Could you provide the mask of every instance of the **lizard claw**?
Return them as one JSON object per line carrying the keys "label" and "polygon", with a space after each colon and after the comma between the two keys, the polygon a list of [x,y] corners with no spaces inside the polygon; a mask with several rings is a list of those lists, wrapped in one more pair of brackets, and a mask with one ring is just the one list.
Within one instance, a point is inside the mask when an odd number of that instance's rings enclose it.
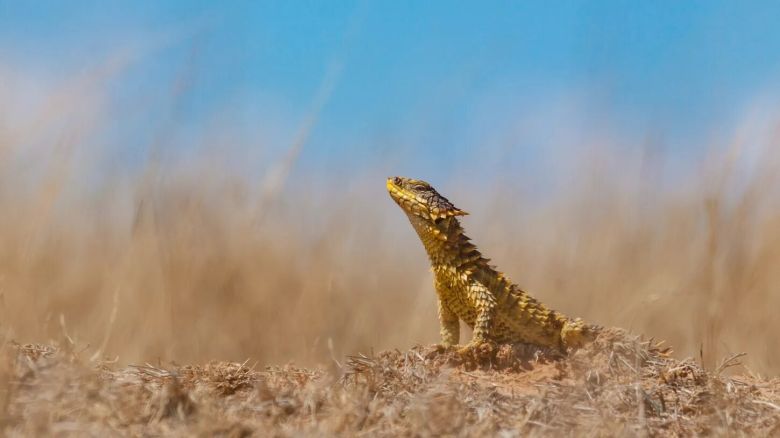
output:
{"label": "lizard claw", "polygon": [[462,357],[469,356],[472,351],[473,351],[475,347],[471,344],[467,344],[467,345],[459,347],[456,347],[456,353],[460,356]]}
{"label": "lizard claw", "polygon": [[494,349],[494,345],[490,342],[486,341],[473,340],[468,344],[459,348],[456,350],[457,354],[463,358],[474,358],[483,356],[490,353]]}

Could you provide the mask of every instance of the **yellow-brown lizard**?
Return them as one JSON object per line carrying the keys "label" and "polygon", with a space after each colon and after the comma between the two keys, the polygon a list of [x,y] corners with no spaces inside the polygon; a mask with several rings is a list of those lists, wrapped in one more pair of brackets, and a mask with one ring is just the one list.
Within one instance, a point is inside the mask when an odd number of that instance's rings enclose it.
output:
{"label": "yellow-brown lizard", "polygon": [[459,344],[459,318],[474,330],[472,340],[461,352],[486,342],[509,343],[529,343],[562,351],[579,347],[594,338],[600,327],[586,324],[578,318],[572,319],[556,311],[549,309],[515,285],[504,275],[493,268],[466,236],[457,217],[468,214],[457,208],[426,182],[402,177],[387,178],[387,188],[392,199],[403,209],[421,240],[429,257],[434,275],[434,286],[437,294],[442,343],[449,346]]}

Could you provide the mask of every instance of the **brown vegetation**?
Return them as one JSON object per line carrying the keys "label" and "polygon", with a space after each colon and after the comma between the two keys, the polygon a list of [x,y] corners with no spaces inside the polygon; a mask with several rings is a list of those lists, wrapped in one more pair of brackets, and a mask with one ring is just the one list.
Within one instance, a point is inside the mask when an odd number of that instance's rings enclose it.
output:
{"label": "brown vegetation", "polygon": [[307,370],[292,366],[256,368],[252,363],[211,362],[204,366],[152,365],[121,367],[106,362],[89,363],[69,344],[66,349],[37,345],[5,345],[3,353],[4,406],[2,424],[6,433],[24,436],[48,434],[108,435],[231,436],[363,435],[367,436],[516,435],[622,434],[683,435],[702,434],[770,436],[780,433],[780,382],[746,377],[723,377],[724,369],[738,365],[737,357],[725,361],[710,373],[692,361],[672,360],[656,343],[641,340],[613,329],[601,335],[595,343],[565,359],[521,345],[488,349],[465,361],[454,351],[435,346],[351,357],[342,368]]}

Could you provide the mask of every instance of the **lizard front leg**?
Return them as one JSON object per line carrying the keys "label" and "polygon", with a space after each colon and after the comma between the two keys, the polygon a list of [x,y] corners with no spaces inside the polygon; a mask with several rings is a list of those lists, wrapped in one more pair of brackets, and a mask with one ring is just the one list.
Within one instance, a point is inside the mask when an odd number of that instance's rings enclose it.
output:
{"label": "lizard front leg", "polygon": [[469,300],[474,303],[477,313],[473,329],[472,339],[468,345],[461,350],[462,354],[466,352],[470,349],[477,347],[482,344],[490,341],[493,325],[496,306],[496,301],[494,295],[485,286],[480,283],[475,283],[468,287]]}
{"label": "lizard front leg", "polygon": [[434,285],[438,298],[438,312],[440,324],[440,333],[443,345],[448,346],[453,346],[458,344],[460,336],[460,329],[459,318],[446,303],[446,298],[451,298],[453,292],[435,278]]}
{"label": "lizard front leg", "polygon": [[453,346],[458,344],[460,335],[460,325],[458,316],[439,298],[438,301],[438,311],[440,323],[440,332],[442,344],[448,347]]}

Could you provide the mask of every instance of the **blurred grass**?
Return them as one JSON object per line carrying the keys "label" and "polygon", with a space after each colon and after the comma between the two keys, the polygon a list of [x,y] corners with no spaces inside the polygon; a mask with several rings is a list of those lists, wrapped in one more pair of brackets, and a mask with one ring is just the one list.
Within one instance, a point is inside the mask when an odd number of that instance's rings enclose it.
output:
{"label": "blurred grass", "polygon": [[[122,122],[109,110],[100,89],[104,68],[54,90],[28,111],[28,119],[8,115],[0,124],[0,318],[2,329],[19,342],[41,342],[67,335],[101,348],[100,354],[127,362],[161,359],[183,361],[258,359],[265,363],[319,363],[353,352],[407,347],[437,341],[435,299],[424,253],[404,218],[383,191],[387,168],[344,170],[332,179],[292,172],[292,182],[271,198],[224,160],[218,148],[207,149],[183,160],[161,160],[157,153],[145,164],[106,164],[102,143],[106,127]],[[565,185],[543,197],[526,196],[515,190],[525,180],[485,169],[479,183],[454,175],[447,181],[429,181],[458,205],[473,214],[464,221],[468,233],[499,268],[539,299],[570,315],[668,340],[680,356],[700,357],[708,367],[729,353],[747,351],[746,365],[759,372],[778,374],[780,355],[769,335],[780,328],[774,309],[780,308],[780,216],[775,177],[780,169],[774,137],[762,139],[770,146],[756,151],[737,138],[730,147],[713,146],[708,161],[664,187],[648,168],[653,162],[626,152],[617,145],[593,148],[588,156],[560,156]],[[168,136],[160,134],[154,147],[164,149]],[[266,163],[266,174],[273,174],[275,162]],[[17,101],[0,94],[12,107]]]}

